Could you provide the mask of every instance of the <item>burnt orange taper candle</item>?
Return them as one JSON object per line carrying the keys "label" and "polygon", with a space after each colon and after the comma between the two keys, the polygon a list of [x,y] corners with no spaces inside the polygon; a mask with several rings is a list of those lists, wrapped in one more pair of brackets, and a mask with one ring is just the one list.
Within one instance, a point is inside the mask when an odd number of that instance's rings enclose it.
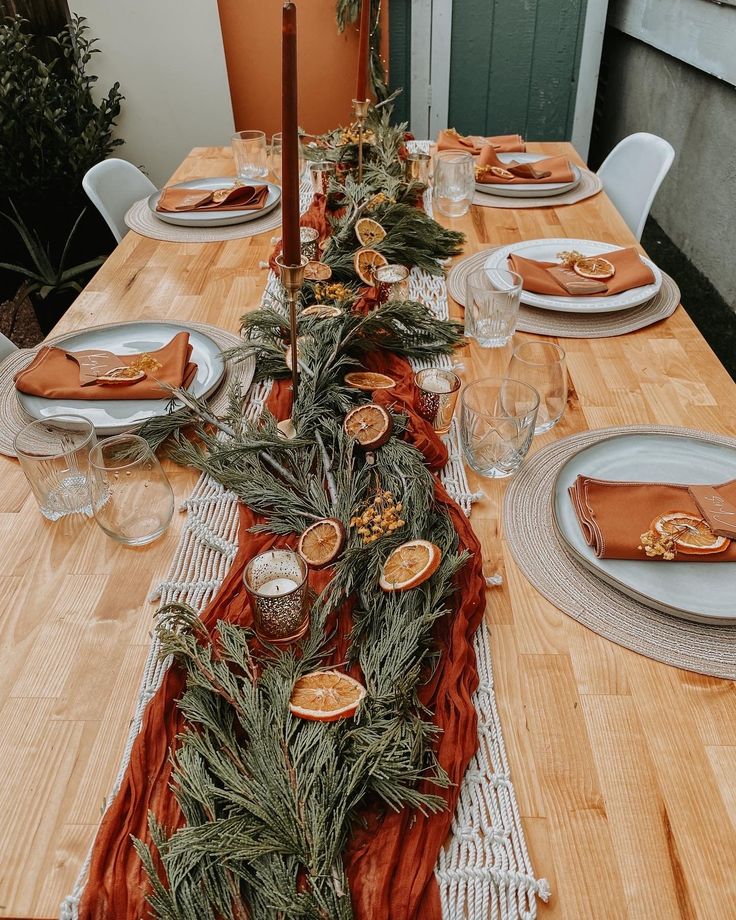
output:
{"label": "burnt orange taper candle", "polygon": [[292,2],[286,2],[283,7],[282,48],[282,222],[283,258],[286,265],[299,265],[301,257],[299,218],[299,164],[297,54],[296,5]]}
{"label": "burnt orange taper candle", "polygon": [[360,16],[359,48],[355,99],[362,101],[367,98],[367,77],[369,65],[370,49],[370,35],[371,25],[370,21],[371,5],[371,0],[362,0]]}

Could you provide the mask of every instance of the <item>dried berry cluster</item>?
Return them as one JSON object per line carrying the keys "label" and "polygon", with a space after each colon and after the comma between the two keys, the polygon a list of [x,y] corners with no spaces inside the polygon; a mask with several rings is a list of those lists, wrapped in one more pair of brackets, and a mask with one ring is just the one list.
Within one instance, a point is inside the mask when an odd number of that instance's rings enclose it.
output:
{"label": "dried berry cluster", "polygon": [[402,502],[396,502],[391,492],[378,489],[374,500],[369,503],[361,513],[351,518],[351,526],[357,528],[357,533],[362,537],[365,544],[372,543],[386,534],[394,532],[404,526],[405,522],[400,516],[402,509]]}
{"label": "dried berry cluster", "polygon": [[640,535],[641,544],[638,548],[643,549],[648,557],[655,557],[660,556],[665,560],[673,560],[677,554],[676,539],[680,532],[679,530],[673,533],[663,534],[650,530]]}

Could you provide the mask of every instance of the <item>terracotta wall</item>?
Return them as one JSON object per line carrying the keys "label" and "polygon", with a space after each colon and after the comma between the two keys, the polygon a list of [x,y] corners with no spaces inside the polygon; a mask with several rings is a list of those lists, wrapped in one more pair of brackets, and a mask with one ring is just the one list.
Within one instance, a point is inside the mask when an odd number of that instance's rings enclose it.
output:
{"label": "terracotta wall", "polygon": [[[282,4],[276,0],[218,0],[236,130],[255,129],[263,130],[269,135],[280,130],[281,66],[281,30]],[[335,19],[335,0],[301,0],[298,4],[299,124],[309,132],[319,133],[349,120],[356,79],[358,38],[356,26],[339,35]],[[387,59],[387,2],[382,4],[384,55]]]}

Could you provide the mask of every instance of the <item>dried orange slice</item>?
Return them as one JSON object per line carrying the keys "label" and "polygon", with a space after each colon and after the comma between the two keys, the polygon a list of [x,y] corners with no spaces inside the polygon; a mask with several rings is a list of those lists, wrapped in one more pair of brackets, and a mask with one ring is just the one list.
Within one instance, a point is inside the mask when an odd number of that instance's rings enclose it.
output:
{"label": "dried orange slice", "polygon": [[368,285],[373,286],[374,282],[374,273],[377,268],[387,265],[388,261],[382,254],[372,248],[359,249],[355,254],[354,259],[354,269],[361,280]]}
{"label": "dried orange slice", "polygon": [[386,232],[382,226],[376,221],[370,218],[362,218],[355,224],[355,234],[362,247],[370,247],[380,243],[386,236]]}
{"label": "dried orange slice", "polygon": [[298,542],[297,551],[310,568],[319,569],[329,565],[338,557],[344,545],[346,535],[344,526],[340,521],[334,518],[326,518],[311,525],[303,532]]}
{"label": "dried orange slice", "polygon": [[342,316],[344,311],[333,305],[320,305],[316,304],[303,309],[300,314],[301,316],[321,318],[332,318]]}
{"label": "dried orange slice", "polygon": [[507,179],[513,179],[514,177],[512,173],[506,169],[500,167],[494,166],[490,166],[490,172],[497,177]]}
{"label": "dried orange slice", "polygon": [[287,418],[277,423],[277,429],[279,433],[279,436],[285,439],[293,439],[298,435],[294,424],[291,418]]}
{"label": "dried orange slice", "polygon": [[378,448],[387,442],[391,436],[392,426],[391,418],[387,411],[381,406],[372,403],[359,406],[348,413],[344,420],[344,429],[347,434],[355,439],[364,448]]}
{"label": "dried orange slice", "polygon": [[332,275],[332,270],[330,266],[322,262],[312,260],[306,263],[303,277],[307,280],[316,282],[329,280]]}
{"label": "dried orange slice", "polygon": [[705,521],[687,512],[673,511],[658,516],[651,522],[650,529],[661,535],[674,536],[677,552],[688,555],[697,555],[723,552],[729,546],[731,541],[726,537],[720,536],[713,533]]}
{"label": "dried orange slice", "polygon": [[367,693],[365,688],[357,681],[347,675],[335,670],[328,671],[314,671],[298,679],[293,687],[290,699],[289,708],[292,714],[303,719],[328,722],[352,716]]}
{"label": "dried orange slice", "polygon": [[105,374],[96,378],[95,382],[103,385],[114,386],[129,385],[137,382],[143,379],[146,375],[144,371],[133,368],[124,365],[112,369]]}
{"label": "dried orange slice", "polygon": [[389,592],[403,591],[416,587],[429,579],[435,572],[439,566],[441,559],[441,552],[438,546],[426,540],[418,539],[404,543],[392,551],[384,563],[379,583],[383,590]]}
{"label": "dried orange slice", "polygon": [[384,374],[371,372],[351,372],[346,375],[344,379],[346,384],[351,387],[366,391],[372,391],[376,389],[385,389],[392,388],[396,385],[394,379]]}
{"label": "dried orange slice", "polygon": [[615,267],[608,259],[597,256],[595,257],[588,257],[576,260],[573,265],[574,272],[583,278],[599,280],[605,280],[614,276],[615,272]]}

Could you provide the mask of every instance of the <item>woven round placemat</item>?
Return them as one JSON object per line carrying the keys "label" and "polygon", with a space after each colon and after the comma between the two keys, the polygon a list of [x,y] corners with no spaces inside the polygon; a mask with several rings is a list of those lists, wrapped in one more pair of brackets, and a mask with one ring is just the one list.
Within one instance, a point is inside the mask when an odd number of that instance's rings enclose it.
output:
{"label": "woven round placemat", "polygon": [[506,493],[503,510],[504,537],[517,564],[531,584],[560,610],[604,638],[652,659],[677,667],[720,678],[736,679],[736,627],[696,623],[660,612],[635,600],[601,580],[577,561],[558,534],[553,521],[552,498],[555,479],[564,463],[582,449],[614,435],[652,433],[705,439],[712,443],[736,447],[736,440],[707,432],[664,426],[627,426],[591,431],[567,437],[547,446],[531,457],[511,482]]}
{"label": "woven round placemat", "polygon": [[[662,272],[662,286],[656,296],[640,306],[616,312],[591,314],[552,311],[521,305],[516,330],[550,336],[572,338],[593,338],[612,337],[638,330],[669,317],[676,309],[680,302],[680,292],[678,286],[670,276]],[[471,273],[482,268],[489,254],[501,247],[493,247],[463,258],[453,266],[447,277],[448,292],[461,306],[465,305],[467,276]]]}
{"label": "woven round placemat", "polygon": [[236,225],[206,228],[178,227],[164,222],[155,217],[148,206],[147,198],[135,203],[124,216],[127,227],[144,236],[161,241],[198,243],[207,242],[218,242],[254,236],[267,231],[271,231],[281,226],[281,207],[279,206],[261,218]]}
{"label": "woven round placemat", "polygon": [[[18,456],[12,447],[15,434],[33,420],[21,407],[14,384],[14,375],[30,363],[39,348],[17,350],[0,362],[0,453],[12,457]],[[255,370],[255,359],[251,357],[239,362],[226,361],[224,377],[217,390],[210,396],[208,401],[210,406],[216,414],[226,410],[228,399],[228,392],[232,384],[239,383],[245,392],[251,384]],[[212,325],[199,323],[187,323],[187,328],[199,331],[213,339],[224,350],[242,344],[243,340],[237,335]],[[93,327],[95,331],[122,324],[106,324]],[[53,345],[56,339],[48,339],[42,344]],[[74,333],[85,331],[80,329]],[[130,426],[133,431],[136,426]]]}
{"label": "woven round placemat", "polygon": [[598,176],[587,169],[581,168],[581,182],[570,191],[557,196],[533,198],[512,198],[480,192],[476,192],[472,203],[479,206],[486,207],[511,209],[557,207],[573,204],[589,198],[601,191],[602,183]]}

